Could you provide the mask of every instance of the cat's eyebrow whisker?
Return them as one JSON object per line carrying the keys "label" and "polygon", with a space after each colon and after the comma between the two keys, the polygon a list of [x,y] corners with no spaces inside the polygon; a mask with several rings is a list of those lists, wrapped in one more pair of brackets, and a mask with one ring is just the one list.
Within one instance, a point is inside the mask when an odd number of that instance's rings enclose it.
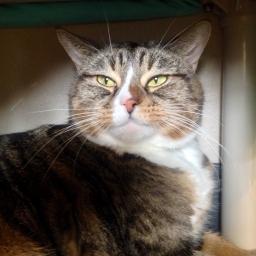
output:
{"label": "cat's eyebrow whisker", "polygon": [[174,24],[176,20],[176,18],[174,18],[169,24],[167,28],[163,34],[157,45],[158,48],[161,44],[163,40],[169,31],[170,29]]}
{"label": "cat's eyebrow whisker", "polygon": [[179,37],[179,35],[180,35],[189,28],[190,24],[187,26],[182,30],[177,33],[168,41],[167,41],[166,45],[165,43],[161,49],[160,47],[160,50],[164,50],[167,46],[172,47],[174,45],[175,41],[175,39]]}
{"label": "cat's eyebrow whisker", "polygon": [[166,36],[170,29],[172,27],[176,20],[176,18],[174,18],[169,24],[167,27],[167,28],[160,39],[156,46],[156,48],[154,52],[153,51],[153,56],[156,57],[157,57],[158,53],[160,52],[159,49],[160,51],[160,46],[162,42]]}
{"label": "cat's eyebrow whisker", "polygon": [[112,56],[114,56],[113,51],[112,42],[111,41],[110,28],[108,20],[106,18],[107,30],[109,42],[110,47]]}

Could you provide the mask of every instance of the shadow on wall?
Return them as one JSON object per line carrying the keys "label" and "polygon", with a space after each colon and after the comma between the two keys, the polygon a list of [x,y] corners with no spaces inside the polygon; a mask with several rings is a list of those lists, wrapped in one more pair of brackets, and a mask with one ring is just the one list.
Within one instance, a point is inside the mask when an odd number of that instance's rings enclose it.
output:
{"label": "shadow on wall", "polygon": [[65,61],[65,57],[62,51],[53,35],[54,30],[36,29],[7,29],[1,31],[0,52],[1,50],[1,60],[0,64],[1,74],[0,82],[1,86],[1,92],[0,109],[9,101],[13,99],[19,99],[21,95],[25,95],[28,91],[32,90],[40,84],[39,82],[49,75],[50,73]]}

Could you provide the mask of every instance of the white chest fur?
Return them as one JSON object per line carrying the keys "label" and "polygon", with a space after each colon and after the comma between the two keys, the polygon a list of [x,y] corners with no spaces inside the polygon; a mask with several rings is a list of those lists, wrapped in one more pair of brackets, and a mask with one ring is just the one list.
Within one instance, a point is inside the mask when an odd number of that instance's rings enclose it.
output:
{"label": "white chest fur", "polygon": [[206,213],[209,209],[211,204],[211,193],[213,189],[213,181],[210,168],[203,165],[204,159],[205,157],[201,151],[195,136],[192,135],[178,144],[166,137],[160,135],[156,135],[149,138],[136,144],[122,143],[107,134],[102,134],[96,139],[89,138],[98,144],[99,144],[113,148],[116,151],[120,153],[126,152],[138,155],[143,157],[149,161],[162,166],[183,171],[190,175],[195,191],[195,201],[192,207],[194,211],[194,215],[191,216],[191,220],[195,237],[200,234],[204,226]]}

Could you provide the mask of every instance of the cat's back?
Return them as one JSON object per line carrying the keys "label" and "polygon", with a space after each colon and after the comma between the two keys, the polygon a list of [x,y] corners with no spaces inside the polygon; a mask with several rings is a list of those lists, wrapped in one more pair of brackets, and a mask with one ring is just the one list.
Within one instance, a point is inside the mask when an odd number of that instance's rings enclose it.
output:
{"label": "cat's back", "polygon": [[[90,231],[92,226],[97,231],[84,239],[94,241],[94,247],[103,246],[105,251],[106,242],[111,240],[111,233],[106,231],[105,225],[96,209],[98,203],[106,204],[106,198],[102,197],[104,193],[103,184],[97,173],[99,166],[97,159],[97,149],[90,143],[84,143],[70,130],[68,125],[62,126],[43,126],[31,131],[13,134],[2,135],[0,139],[0,254],[5,256],[24,255],[28,256],[45,255],[78,255],[78,246],[81,235],[77,223],[85,217],[86,225]],[[113,239],[111,249],[115,252],[115,243]],[[109,233],[107,240],[105,233]],[[95,193],[98,188],[99,192]]]}
{"label": "cat's back", "polygon": [[41,146],[47,147],[47,140],[50,140],[51,138],[50,134],[51,128],[56,130],[59,128],[54,128],[54,126],[42,126],[38,128],[30,131],[6,134],[0,136],[0,156],[1,170],[6,168],[4,163],[11,161],[13,165],[17,167],[18,165],[29,160],[33,153],[36,153],[35,150],[38,149],[38,153],[42,153],[43,147],[39,150]]}
{"label": "cat's back", "polygon": [[50,255],[48,250],[44,248],[49,242],[45,235],[41,230],[41,226],[42,226],[35,215],[35,208],[33,207],[31,202],[24,192],[23,188],[28,180],[28,173],[26,173],[24,167],[34,151],[34,144],[40,140],[40,133],[43,141],[45,138],[45,134],[40,132],[48,129],[46,127],[42,127],[34,131],[3,135],[0,136],[0,255],[9,256],[18,255],[37,256]]}

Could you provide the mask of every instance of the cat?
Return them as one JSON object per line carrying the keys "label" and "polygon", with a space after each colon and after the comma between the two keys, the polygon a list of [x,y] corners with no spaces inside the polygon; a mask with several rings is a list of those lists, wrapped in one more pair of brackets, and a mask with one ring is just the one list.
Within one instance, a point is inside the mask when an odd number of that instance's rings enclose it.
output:
{"label": "cat", "polygon": [[[169,43],[162,45],[156,43],[138,44],[112,44],[102,48],[98,48],[63,30],[57,32],[59,40],[75,65],[77,73],[77,79],[70,92],[70,123],[63,125],[46,125],[30,131],[0,136],[0,255],[7,256],[116,256],[156,255],[177,256],[194,255],[201,244],[208,212],[211,207],[211,197],[213,189],[212,166],[208,159],[201,151],[197,138],[204,98],[203,88],[195,74],[198,62],[210,36],[211,28],[209,22],[203,21],[190,27]],[[204,247],[207,253],[212,251]]]}

